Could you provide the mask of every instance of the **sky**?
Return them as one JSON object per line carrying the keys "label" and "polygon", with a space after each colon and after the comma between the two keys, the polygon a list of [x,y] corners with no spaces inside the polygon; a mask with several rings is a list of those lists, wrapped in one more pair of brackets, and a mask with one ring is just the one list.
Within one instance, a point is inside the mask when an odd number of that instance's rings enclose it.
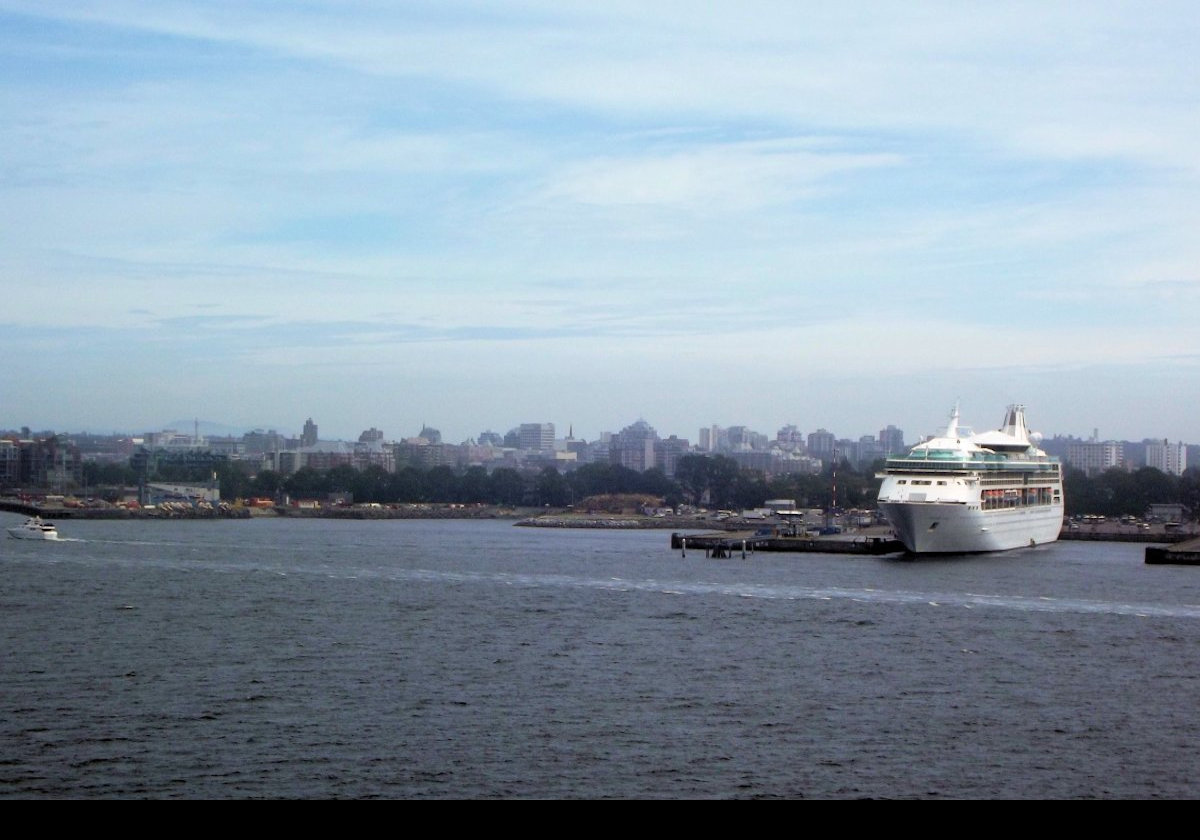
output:
{"label": "sky", "polygon": [[1026,404],[1030,426],[1047,434],[1200,442],[1200,139],[1200,8],[1192,2],[651,2],[178,2],[0,2],[0,428],[139,433],[187,419],[296,434],[310,416],[326,439],[353,439],[370,426],[397,440],[434,425],[450,443],[536,421],[589,440],[643,418],[660,432],[696,440],[700,426],[744,425],[770,435],[785,424],[856,438],[894,423],[912,440],[939,429],[955,402],[976,429],[999,426],[1008,403]]}

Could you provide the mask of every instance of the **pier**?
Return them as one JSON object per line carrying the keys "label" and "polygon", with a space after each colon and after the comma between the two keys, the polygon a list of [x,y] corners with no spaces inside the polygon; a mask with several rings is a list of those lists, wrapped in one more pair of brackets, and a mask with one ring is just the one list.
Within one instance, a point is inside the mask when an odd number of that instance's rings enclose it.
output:
{"label": "pier", "polygon": [[773,533],[765,534],[755,531],[722,531],[694,534],[672,533],[670,546],[686,557],[688,551],[703,552],[705,557],[719,558],[742,557],[755,552],[781,552],[873,555],[904,552],[904,545],[894,538],[868,533],[857,533],[815,536],[790,536]]}
{"label": "pier", "polygon": [[1145,548],[1145,563],[1155,565],[1200,565],[1200,538],[1195,538],[1167,546],[1154,546]]}
{"label": "pier", "polygon": [[[700,533],[671,533],[671,550],[703,552],[706,557],[732,557],[757,552],[827,553],[837,554],[875,555],[905,552],[905,547],[888,528],[866,528],[856,531],[827,535],[800,534],[792,536],[781,530],[712,531]],[[1146,549],[1146,563],[1200,565],[1200,539],[1194,531],[1164,531],[1161,526],[1152,530],[1126,529],[1116,526],[1098,526],[1085,529],[1064,528],[1058,538],[1063,541],[1130,542],[1159,544]]]}

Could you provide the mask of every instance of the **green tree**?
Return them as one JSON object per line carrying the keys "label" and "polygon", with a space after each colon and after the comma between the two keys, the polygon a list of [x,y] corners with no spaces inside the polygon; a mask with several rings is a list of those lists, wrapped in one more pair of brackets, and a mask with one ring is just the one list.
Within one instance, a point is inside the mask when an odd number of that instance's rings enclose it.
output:
{"label": "green tree", "polygon": [[399,468],[389,481],[389,491],[386,500],[407,503],[415,503],[423,500],[425,490],[423,473],[417,468],[410,466]]}
{"label": "green tree", "polygon": [[459,498],[458,478],[449,466],[439,465],[428,470],[424,477],[424,497],[425,501],[443,504],[457,502]]}
{"label": "green tree", "polygon": [[492,472],[490,477],[491,489],[491,497],[495,503],[515,507],[524,504],[525,490],[525,482],[521,475],[515,470],[510,468],[498,468]]}
{"label": "green tree", "polygon": [[546,465],[539,473],[534,485],[537,504],[546,506],[561,507],[567,505],[570,489],[567,483],[555,467]]}
{"label": "green tree", "polygon": [[735,498],[736,484],[740,470],[736,461],[721,455],[717,455],[708,459],[708,481],[712,504],[721,509],[729,509],[737,506]]}
{"label": "green tree", "polygon": [[669,507],[676,507],[682,500],[682,492],[678,483],[667,476],[662,467],[652,467],[641,474],[641,484],[639,492],[663,499]]}
{"label": "green tree", "polygon": [[339,464],[325,471],[324,476],[324,485],[328,492],[348,493],[353,494],[360,477],[359,471],[353,466],[349,464]]}
{"label": "green tree", "polygon": [[283,485],[283,477],[278,473],[271,470],[260,470],[253,478],[248,495],[259,497],[274,498]]}
{"label": "green tree", "polygon": [[767,498],[767,484],[761,473],[757,471],[747,470],[740,470],[734,479],[730,494],[730,499],[734,508],[739,509],[749,509],[761,507]]}
{"label": "green tree", "polygon": [[222,500],[233,500],[251,495],[252,481],[249,474],[249,467],[243,462],[226,461],[218,466],[217,471],[220,496]]}
{"label": "green tree", "polygon": [[1191,467],[1184,471],[1180,479],[1178,489],[1178,500],[1184,507],[1188,513],[1189,518],[1194,519],[1200,518],[1200,468]]}
{"label": "green tree", "polygon": [[695,454],[689,454],[681,457],[677,463],[675,473],[675,479],[685,499],[693,505],[700,506],[710,487],[710,473],[709,458],[703,455]]}
{"label": "green tree", "polygon": [[354,498],[356,502],[377,503],[391,501],[390,494],[391,475],[383,467],[376,464],[371,464],[359,472],[354,485]]}
{"label": "green tree", "polygon": [[303,466],[285,480],[284,487],[287,493],[298,498],[316,498],[328,493],[328,487],[324,474],[312,467]]}

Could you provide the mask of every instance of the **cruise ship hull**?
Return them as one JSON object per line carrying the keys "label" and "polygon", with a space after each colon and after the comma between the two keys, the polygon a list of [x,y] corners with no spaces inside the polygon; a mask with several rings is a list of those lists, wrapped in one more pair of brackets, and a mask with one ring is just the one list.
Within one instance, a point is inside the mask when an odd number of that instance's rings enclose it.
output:
{"label": "cruise ship hull", "polygon": [[1011,509],[984,511],[975,506],[958,503],[890,503],[880,501],[879,507],[891,524],[898,538],[910,552],[922,554],[939,554],[995,552],[1052,542],[1058,539],[1062,528],[1063,510],[1061,504]]}

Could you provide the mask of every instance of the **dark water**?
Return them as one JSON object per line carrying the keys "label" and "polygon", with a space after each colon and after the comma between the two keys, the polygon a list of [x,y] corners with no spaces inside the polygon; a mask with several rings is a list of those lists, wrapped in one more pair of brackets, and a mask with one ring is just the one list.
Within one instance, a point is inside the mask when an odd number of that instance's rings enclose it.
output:
{"label": "dark water", "polygon": [[389,797],[393,798],[702,797],[1193,797],[1200,794],[1200,568],[1144,566],[1138,545],[1065,543],[1000,556],[917,562],[817,555],[771,555],[719,561],[669,551],[667,533],[527,530],[504,523],[281,521],[239,522],[62,522],[63,544],[0,541],[0,797],[115,798]]}

